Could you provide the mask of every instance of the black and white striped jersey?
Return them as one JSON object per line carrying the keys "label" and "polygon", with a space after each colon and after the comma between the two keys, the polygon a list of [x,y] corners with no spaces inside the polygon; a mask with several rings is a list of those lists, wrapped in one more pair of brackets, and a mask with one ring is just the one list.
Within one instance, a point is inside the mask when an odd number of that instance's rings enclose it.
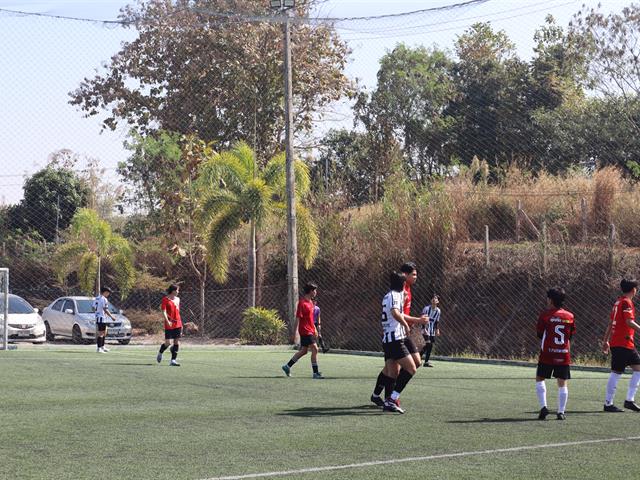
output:
{"label": "black and white striped jersey", "polygon": [[422,310],[422,315],[427,315],[429,318],[429,322],[423,325],[422,330],[422,334],[430,336],[435,336],[439,321],[440,321],[441,311],[439,307],[432,308],[432,305],[428,305]]}
{"label": "black and white striped jersey", "polygon": [[403,340],[406,336],[403,325],[396,320],[392,314],[392,310],[398,310],[398,312],[402,314],[404,301],[404,293],[391,290],[384,297],[382,303],[382,319],[381,317],[383,332],[382,343],[390,343],[397,340]]}

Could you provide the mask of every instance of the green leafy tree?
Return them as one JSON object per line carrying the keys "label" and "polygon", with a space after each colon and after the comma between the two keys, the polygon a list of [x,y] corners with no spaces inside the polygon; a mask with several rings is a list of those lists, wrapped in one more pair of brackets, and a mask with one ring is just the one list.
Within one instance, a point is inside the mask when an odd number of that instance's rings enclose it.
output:
{"label": "green leafy tree", "polygon": [[114,280],[122,298],[126,297],[133,287],[136,278],[136,274],[133,263],[131,247],[126,239],[119,235],[114,233],[107,222],[99,218],[98,214],[93,210],[82,208],[76,213],[73,218],[67,234],[67,242],[59,246],[53,258],[54,269],[61,284],[65,284],[68,276],[73,272],[77,274],[80,287],[83,292],[89,295],[101,289],[101,274],[104,263],[108,263],[114,273]]}
{"label": "green leafy tree", "polygon": [[468,29],[456,42],[456,53],[458,60],[454,67],[457,96],[446,112],[455,118],[454,136],[455,144],[452,153],[466,165],[470,164],[474,156],[487,161],[490,166],[502,166],[515,159],[526,159],[530,153],[531,122],[528,113],[526,92],[523,87],[528,81],[528,65],[517,57],[514,45],[503,31],[495,32],[488,23],[477,23]]}
{"label": "green leafy tree", "polygon": [[326,194],[335,202],[350,205],[359,205],[375,201],[380,198],[384,190],[383,186],[390,172],[391,165],[395,161],[400,162],[402,158],[400,148],[393,137],[381,135],[377,139],[375,127],[365,132],[351,131],[344,129],[329,131],[322,140],[322,145],[319,149],[320,153],[311,170],[314,190],[318,192],[322,191]]}
{"label": "green leafy tree", "polygon": [[[198,184],[202,197],[199,204],[208,264],[215,280],[222,283],[227,279],[229,264],[229,249],[231,240],[236,231],[244,227],[250,227],[250,257],[249,288],[255,290],[255,240],[255,235],[267,222],[286,219],[286,197],[285,154],[279,154],[274,157],[261,169],[257,164],[255,153],[245,142],[239,142],[230,150],[211,155],[201,166]],[[310,211],[306,207],[304,203],[310,188],[309,168],[301,161],[295,161],[297,229],[299,254],[306,268],[310,268],[318,252],[319,242],[317,230]]]}
{"label": "green leafy tree", "polygon": [[382,58],[377,76],[377,87],[370,96],[360,96],[356,109],[360,122],[366,125],[369,132],[390,133],[401,143],[410,177],[423,182],[441,165],[448,163],[445,149],[447,132],[451,126],[453,120],[444,113],[455,93],[455,86],[452,76],[453,62],[444,51],[422,47],[413,48],[400,44]]}
{"label": "green leafy tree", "polygon": [[24,233],[36,232],[44,239],[48,241],[55,241],[57,233],[67,228],[77,210],[85,205],[88,197],[88,190],[75,173],[67,168],[56,168],[52,166],[48,166],[27,179],[24,186],[24,197],[18,205],[8,210],[8,225],[15,230],[20,230]]}
{"label": "green leafy tree", "polygon": [[[164,0],[140,0],[134,5],[123,8],[121,18],[138,31],[137,39],[123,44],[122,49],[112,57],[104,72],[90,79],[86,78],[71,95],[71,103],[77,105],[89,116],[106,114],[103,124],[105,128],[115,129],[118,123],[125,122],[141,133],[160,129],[187,134],[196,134],[205,141],[214,141],[222,149],[241,139],[251,139],[258,149],[258,158],[261,163],[280,149],[284,127],[282,75],[282,25],[269,21],[261,22],[222,18],[216,14],[231,12],[238,15],[259,16],[273,16],[267,0],[201,0],[169,2]],[[317,112],[349,91],[350,85],[343,72],[347,60],[348,48],[331,26],[293,23],[292,28],[292,51],[295,62],[293,85],[295,111],[294,128],[296,132],[309,130]],[[298,2],[297,15],[307,16],[314,2]]]}

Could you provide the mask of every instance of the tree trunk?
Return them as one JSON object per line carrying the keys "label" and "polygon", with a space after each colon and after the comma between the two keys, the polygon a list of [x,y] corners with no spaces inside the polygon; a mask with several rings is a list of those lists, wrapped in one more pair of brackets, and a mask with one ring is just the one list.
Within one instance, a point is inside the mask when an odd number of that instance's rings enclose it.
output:
{"label": "tree trunk", "polygon": [[247,302],[249,307],[256,307],[256,231],[255,224],[252,220],[251,224],[251,228],[249,244],[248,259],[248,298]]}
{"label": "tree trunk", "polygon": [[207,271],[206,265],[201,276],[200,274],[200,319],[199,324],[201,335],[204,336],[205,332],[205,292],[207,276]]}
{"label": "tree trunk", "polygon": [[265,259],[264,254],[261,247],[261,235],[256,231],[256,263],[255,267],[256,275],[255,300],[255,304],[259,306],[263,306],[262,292],[262,287],[264,284],[265,270],[264,265]]}
{"label": "tree trunk", "polygon": [[98,256],[98,264],[96,282],[96,287],[97,293],[96,291],[96,296],[100,295],[101,291],[101,258],[102,257]]}

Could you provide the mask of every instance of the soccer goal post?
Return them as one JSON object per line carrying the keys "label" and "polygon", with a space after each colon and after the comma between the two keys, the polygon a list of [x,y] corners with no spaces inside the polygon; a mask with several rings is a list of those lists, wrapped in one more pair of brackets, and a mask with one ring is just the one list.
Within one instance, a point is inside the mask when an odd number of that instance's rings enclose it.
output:
{"label": "soccer goal post", "polygon": [[8,324],[9,302],[9,268],[0,268],[0,315],[1,323],[0,321],[1,337],[2,339],[0,349],[3,350],[8,350]]}

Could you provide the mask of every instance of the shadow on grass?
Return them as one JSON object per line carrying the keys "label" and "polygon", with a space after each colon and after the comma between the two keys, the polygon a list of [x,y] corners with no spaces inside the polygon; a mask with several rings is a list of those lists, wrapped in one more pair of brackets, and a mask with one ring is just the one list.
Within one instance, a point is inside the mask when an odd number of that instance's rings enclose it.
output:
{"label": "shadow on grass", "polygon": [[155,363],[149,363],[129,362],[110,362],[103,365],[108,366],[108,365],[125,366],[154,366],[157,364]]}
{"label": "shadow on grass", "polygon": [[[515,417],[493,418],[487,418],[487,417],[475,419],[463,420],[452,420],[445,422],[452,424],[466,424],[489,423],[511,423],[534,422],[540,422],[537,417],[539,412],[525,412],[529,417]],[[589,415],[598,413],[602,413],[599,409],[598,411],[567,411],[567,417],[575,415]],[[555,414],[552,410],[548,418],[551,420],[555,420]]]}
{"label": "shadow on grass", "polygon": [[361,405],[349,407],[304,407],[290,410],[286,410],[277,414],[279,416],[312,417],[328,417],[351,416],[382,415],[382,411],[380,408],[369,404]]}

